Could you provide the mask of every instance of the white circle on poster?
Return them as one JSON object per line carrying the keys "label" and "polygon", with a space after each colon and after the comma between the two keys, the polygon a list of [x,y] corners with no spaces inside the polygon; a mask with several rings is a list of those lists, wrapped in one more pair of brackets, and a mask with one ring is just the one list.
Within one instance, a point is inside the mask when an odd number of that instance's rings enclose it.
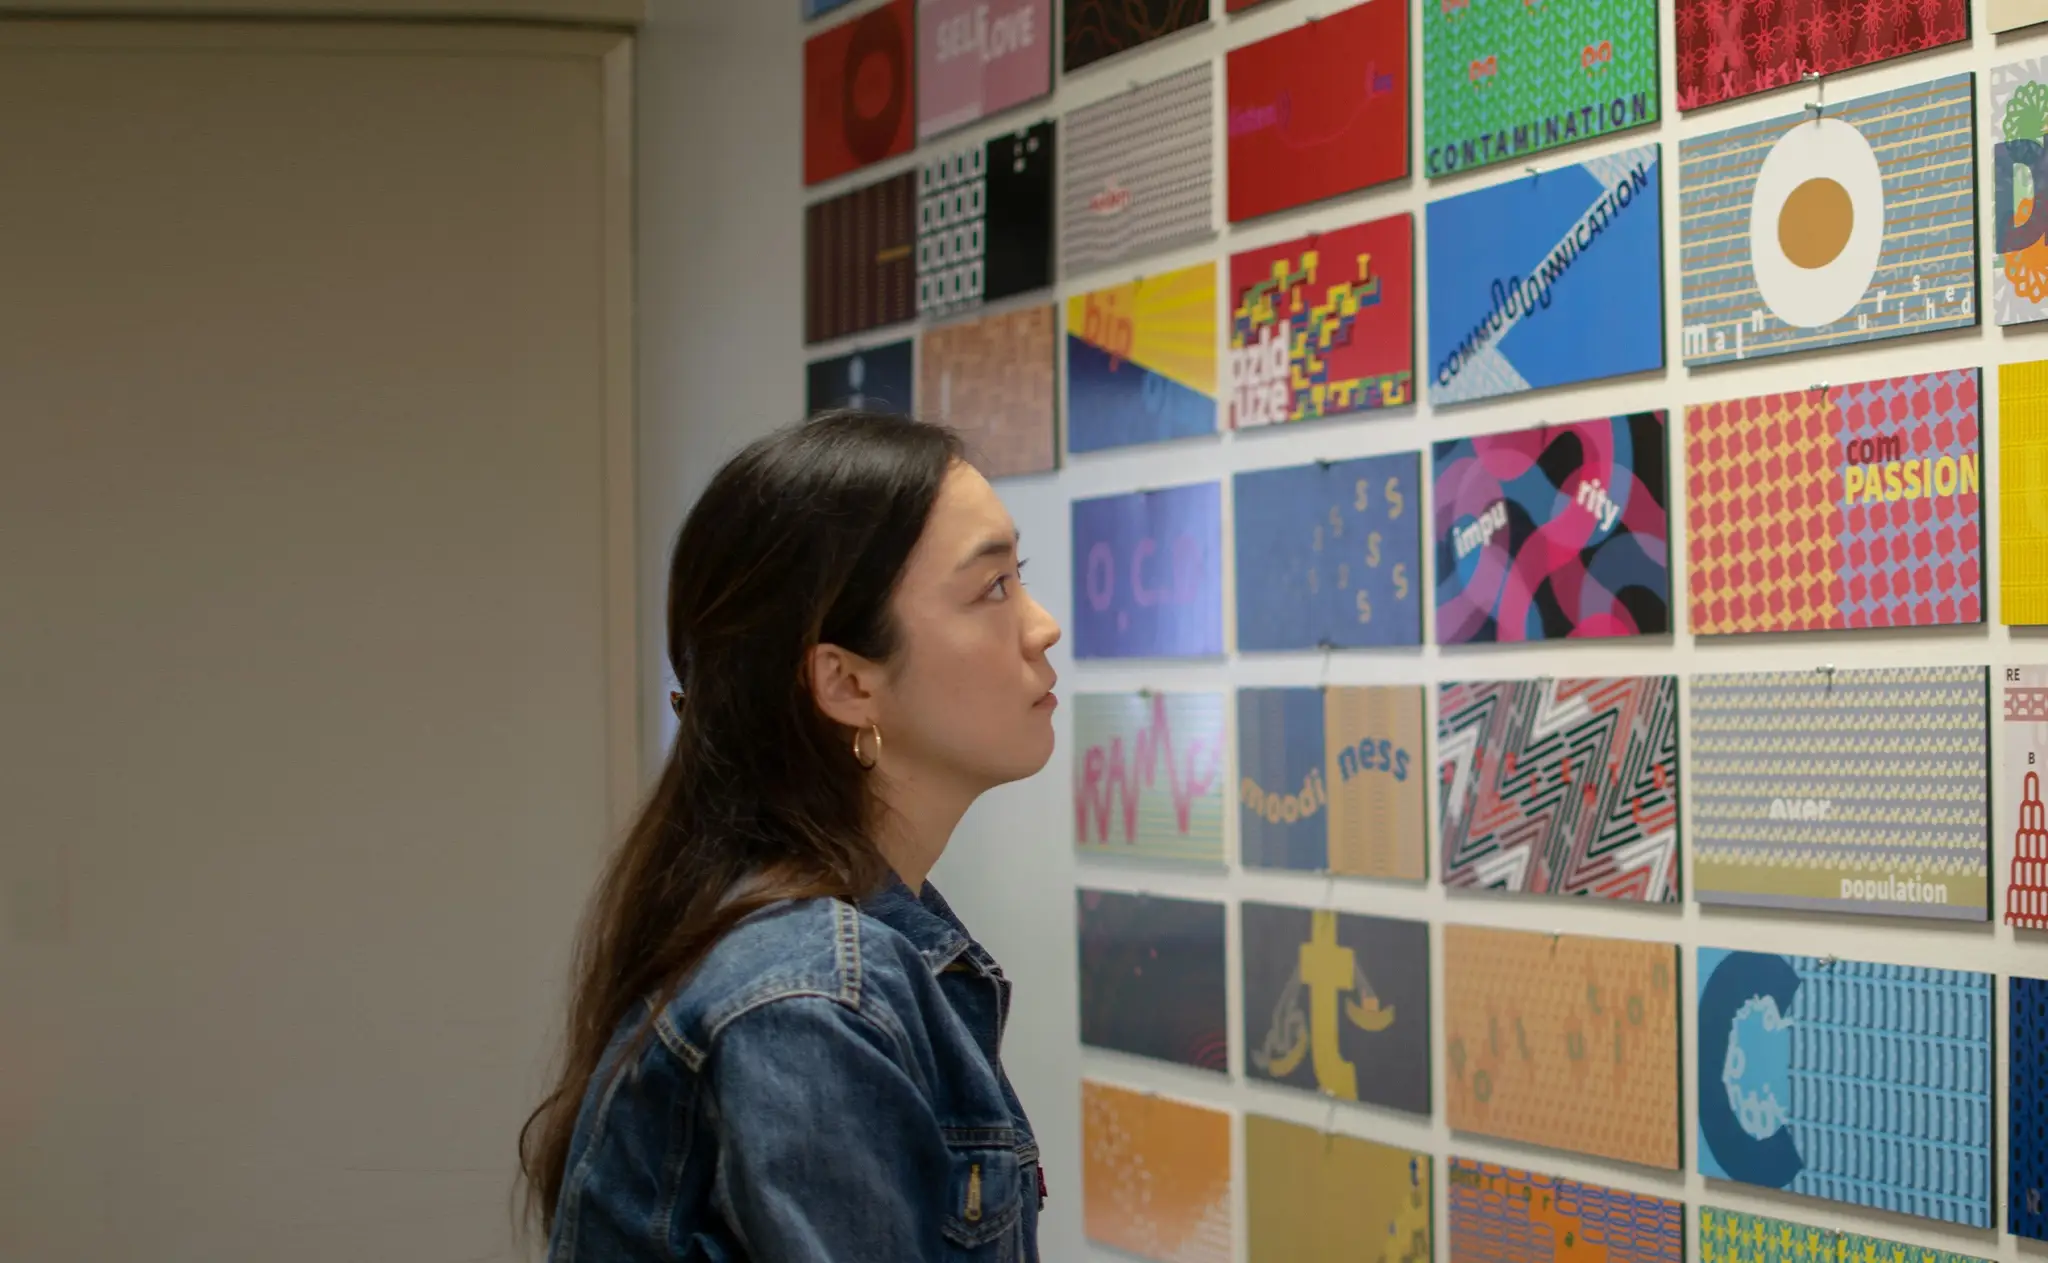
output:
{"label": "white circle on poster", "polygon": [[1883,246],[1884,195],[1880,168],[1869,143],[1858,129],[1836,119],[1798,123],[1779,138],[1765,158],[1752,189],[1749,222],[1750,257],[1759,293],[1773,314],[1791,326],[1806,328],[1825,326],[1847,315],[1862,299],[1873,278]]}

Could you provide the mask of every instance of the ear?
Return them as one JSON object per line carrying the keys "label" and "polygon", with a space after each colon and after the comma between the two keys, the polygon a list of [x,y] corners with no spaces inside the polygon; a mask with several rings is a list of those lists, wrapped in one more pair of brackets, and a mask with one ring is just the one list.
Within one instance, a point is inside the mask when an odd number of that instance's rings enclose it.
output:
{"label": "ear", "polygon": [[863,729],[876,721],[877,703],[874,686],[878,681],[878,667],[866,659],[837,645],[821,644],[809,650],[809,682],[815,705],[830,719],[850,729]]}

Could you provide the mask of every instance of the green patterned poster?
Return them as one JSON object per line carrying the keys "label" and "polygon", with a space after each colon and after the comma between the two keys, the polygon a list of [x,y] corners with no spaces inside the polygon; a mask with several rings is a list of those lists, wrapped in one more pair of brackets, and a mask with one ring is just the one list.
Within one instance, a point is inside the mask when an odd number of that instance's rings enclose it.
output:
{"label": "green patterned poster", "polygon": [[1781,1219],[1750,1215],[1704,1205],[1698,1209],[1700,1263],[1988,1263],[1977,1257]]}
{"label": "green patterned poster", "polygon": [[1564,145],[1654,123],[1659,119],[1658,16],[1655,0],[1423,0],[1425,169],[1431,178],[1505,162]]}
{"label": "green patterned poster", "polygon": [[1157,693],[1148,690],[1132,693],[1074,695],[1074,769],[1075,842],[1080,853],[1211,864],[1224,863],[1223,818],[1226,773],[1225,696],[1220,693]]}

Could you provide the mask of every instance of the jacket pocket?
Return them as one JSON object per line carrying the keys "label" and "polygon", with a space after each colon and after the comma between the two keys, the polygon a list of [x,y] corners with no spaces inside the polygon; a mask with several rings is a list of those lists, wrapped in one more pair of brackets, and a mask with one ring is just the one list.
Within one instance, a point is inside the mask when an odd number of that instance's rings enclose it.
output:
{"label": "jacket pocket", "polygon": [[1007,1137],[997,1144],[987,1132],[948,1134],[949,1158],[948,1188],[943,1233],[948,1243],[966,1253],[964,1257],[991,1263],[1010,1263],[1017,1258],[1017,1241],[1022,1209],[1022,1168],[1013,1140]]}

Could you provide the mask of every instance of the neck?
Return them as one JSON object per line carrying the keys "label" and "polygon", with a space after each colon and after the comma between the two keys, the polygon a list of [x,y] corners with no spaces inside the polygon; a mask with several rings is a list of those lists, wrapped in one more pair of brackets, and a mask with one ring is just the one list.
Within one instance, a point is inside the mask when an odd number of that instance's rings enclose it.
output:
{"label": "neck", "polygon": [[915,893],[922,895],[923,884],[943,853],[957,825],[978,794],[957,786],[939,784],[909,772],[894,769],[877,784],[880,807],[875,827],[876,844],[899,878]]}

